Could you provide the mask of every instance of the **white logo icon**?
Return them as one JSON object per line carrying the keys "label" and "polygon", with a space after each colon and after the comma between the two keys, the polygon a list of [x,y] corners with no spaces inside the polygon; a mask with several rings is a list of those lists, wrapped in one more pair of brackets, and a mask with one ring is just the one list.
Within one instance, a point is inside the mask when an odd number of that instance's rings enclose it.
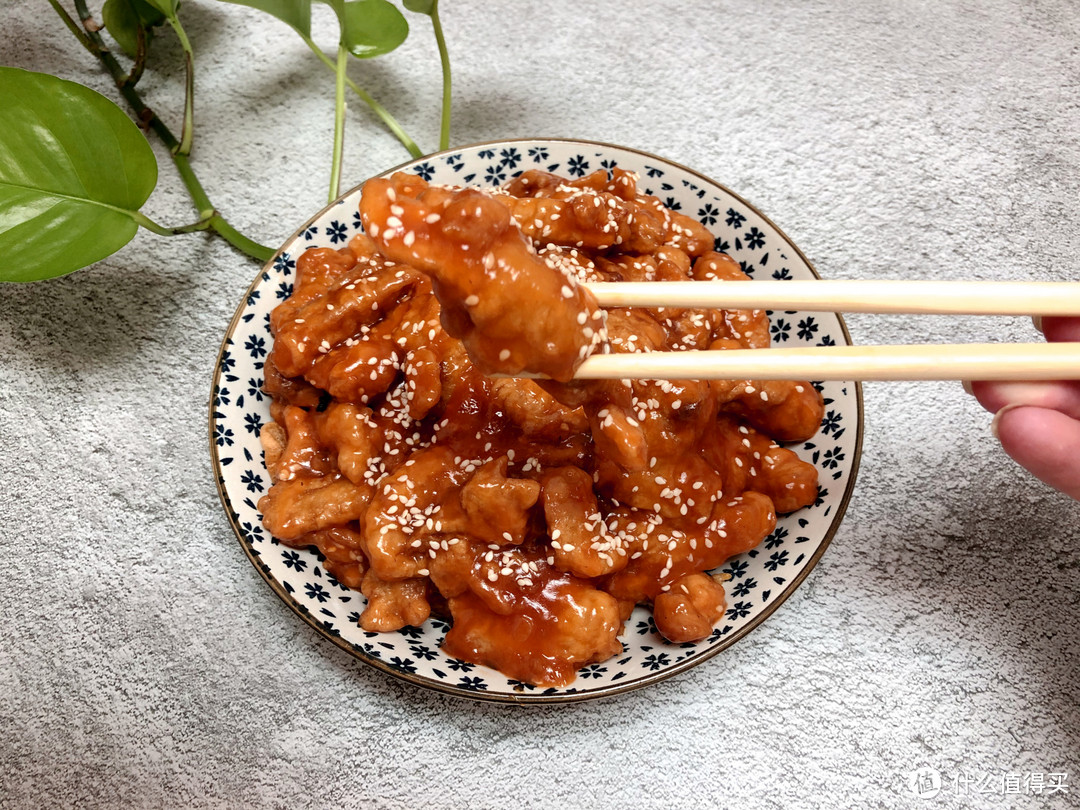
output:
{"label": "white logo icon", "polygon": [[911,773],[909,777],[909,785],[916,796],[923,799],[930,799],[936,797],[941,789],[941,773],[936,769],[924,766]]}

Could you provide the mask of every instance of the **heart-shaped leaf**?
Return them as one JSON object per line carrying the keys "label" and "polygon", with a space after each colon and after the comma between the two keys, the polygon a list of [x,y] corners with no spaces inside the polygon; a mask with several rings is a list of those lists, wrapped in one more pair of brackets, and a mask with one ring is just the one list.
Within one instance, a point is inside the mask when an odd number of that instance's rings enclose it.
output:
{"label": "heart-shaped leaf", "polygon": [[102,10],[102,18],[109,33],[129,56],[135,57],[137,50],[138,30],[141,26],[149,39],[153,26],[159,25],[165,21],[165,15],[144,0],[106,0]]}
{"label": "heart-shaped leaf", "polygon": [[409,32],[408,22],[399,10],[387,0],[350,0],[344,3],[332,3],[339,16],[342,29],[342,41],[351,54],[359,58],[371,58],[391,52],[404,42]]}
{"label": "heart-shaped leaf", "polygon": [[263,11],[286,23],[305,37],[311,37],[311,0],[223,0],[227,2],[246,6]]}
{"label": "heart-shaped leaf", "polygon": [[81,85],[52,76],[8,67],[0,67],[0,87],[4,87],[4,103],[0,105],[0,281],[32,281],[63,275],[104,258],[123,247],[136,234],[138,211],[157,184],[157,162],[145,137],[125,113],[105,97]]}
{"label": "heart-shaped leaf", "polygon": [[438,0],[404,0],[403,4],[406,9],[413,12],[432,16],[436,9]]}

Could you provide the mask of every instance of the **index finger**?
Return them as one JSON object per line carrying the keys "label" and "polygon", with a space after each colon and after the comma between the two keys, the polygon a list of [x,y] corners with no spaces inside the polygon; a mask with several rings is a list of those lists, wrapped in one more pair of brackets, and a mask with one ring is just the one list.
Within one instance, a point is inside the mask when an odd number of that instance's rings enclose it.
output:
{"label": "index finger", "polygon": [[1047,316],[1036,322],[1045,336],[1048,342],[1080,342],[1080,317],[1069,317]]}
{"label": "index finger", "polygon": [[1025,405],[1058,411],[1074,419],[1080,420],[1080,381],[975,381],[970,384],[971,392],[987,411],[994,413],[1009,405],[1017,406]]}

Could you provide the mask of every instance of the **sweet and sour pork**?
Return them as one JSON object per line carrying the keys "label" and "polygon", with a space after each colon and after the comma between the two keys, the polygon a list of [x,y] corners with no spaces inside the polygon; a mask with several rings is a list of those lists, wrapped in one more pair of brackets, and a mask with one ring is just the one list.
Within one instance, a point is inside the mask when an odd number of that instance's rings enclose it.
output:
{"label": "sweet and sour pork", "polygon": [[[615,168],[572,181],[530,170],[496,191],[438,186],[406,173],[367,181],[359,208],[365,230],[343,250],[311,249],[298,259],[295,290],[270,316],[275,342],[264,369],[273,420],[262,431],[267,466],[275,483],[259,504],[267,528],[286,544],[318,548],[331,575],[368,598],[359,623],[368,630],[385,632],[423,623],[433,612],[453,622],[443,646],[450,655],[496,667],[509,677],[539,685],[565,685],[580,667],[619,653],[622,625],[636,604],[650,604],[658,631],[675,643],[705,638],[725,609],[723,585],[707,573],[759,543],[774,528],[777,516],[814,502],[817,471],[779,443],[809,438],[821,423],[822,399],[810,383],[752,381],[574,380],[574,371],[589,354],[768,347],[770,326],[763,310],[602,309],[581,282],[611,280],[747,280],[735,261],[713,250],[713,237],[702,225],[638,191],[635,176]],[[544,380],[514,377],[526,371]]]}

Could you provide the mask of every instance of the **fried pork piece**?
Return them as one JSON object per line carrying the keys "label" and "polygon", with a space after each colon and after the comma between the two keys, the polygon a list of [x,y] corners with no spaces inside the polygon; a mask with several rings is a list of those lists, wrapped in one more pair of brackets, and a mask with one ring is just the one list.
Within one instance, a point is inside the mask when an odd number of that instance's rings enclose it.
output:
{"label": "fried pork piece", "polygon": [[587,578],[593,578],[612,573],[626,566],[627,558],[620,541],[608,533],[593,488],[593,478],[582,469],[575,467],[563,467],[548,471],[543,477],[542,501],[556,569]]}
{"label": "fried pork piece", "polygon": [[737,381],[712,381],[711,385],[717,397],[720,411],[740,417],[755,428],[778,441],[790,442],[807,440],[817,432],[824,414],[824,399],[810,382],[741,380]]}
{"label": "fried pork piece", "polygon": [[679,247],[691,255],[699,255],[713,246],[714,240],[699,223],[672,213],[659,202],[646,197],[628,201],[606,192],[597,192],[590,189],[570,189],[559,196],[524,198],[506,196],[499,198],[508,208],[523,233],[541,243],[552,243],[600,251],[616,248],[634,253],[652,253],[665,246]]}
{"label": "fried pork piece", "polygon": [[320,476],[332,472],[333,468],[329,455],[317,437],[316,427],[310,413],[306,409],[289,405],[284,410],[282,423],[288,438],[282,453],[275,461],[274,477],[279,480],[289,480],[299,477],[307,477]]}
{"label": "fried pork piece", "polygon": [[344,277],[356,268],[357,262],[354,254],[348,254],[329,248],[314,248],[305,251],[297,260],[295,281],[291,295],[284,301],[277,305],[271,313],[270,322],[272,332],[276,335],[283,324],[294,320],[303,306],[312,300],[324,295]]}
{"label": "fried pork piece", "polygon": [[728,415],[722,414],[717,418],[715,428],[702,443],[701,453],[721,475],[723,490],[731,493],[752,490],[770,496],[778,513],[789,513],[813,503],[817,497],[818,469],[801,459],[792,451],[779,446],[768,437]]}
{"label": "fried pork piece", "polygon": [[[717,312],[722,316],[724,329],[717,331],[713,336],[718,339],[732,339],[738,341],[744,348],[767,348],[771,345],[770,326],[768,316],[765,310],[725,310]],[[694,280],[705,281],[750,281],[737,262],[729,255],[710,251],[699,257],[693,264],[691,275]]]}
{"label": "fried pork piece", "polygon": [[506,187],[511,196],[504,198],[523,231],[539,241],[603,250],[615,247],[631,253],[649,254],[665,246],[681,248],[691,256],[698,256],[714,247],[714,238],[706,228],[695,220],[665,207],[659,199],[637,193],[635,175],[616,168],[609,179],[606,171],[600,170],[578,180],[568,181],[555,175],[533,170],[522,174]]}
{"label": "fried pork piece", "polygon": [[357,334],[318,357],[306,372],[306,378],[338,399],[366,403],[384,393],[396,383],[401,373],[405,374],[412,418],[419,419],[439,400],[441,376],[438,372],[438,360],[445,342],[445,335],[439,325],[437,303],[430,291],[430,283],[426,277],[420,277],[404,297],[392,302],[381,320],[361,327]]}
{"label": "fried pork piece", "polygon": [[[630,480],[634,473],[646,472],[659,477],[680,467],[693,474],[700,459],[701,436],[710,428],[716,412],[715,399],[707,383],[699,381],[601,380],[580,380],[566,384],[547,382],[541,384],[555,397],[569,406],[582,406],[589,420],[591,433],[597,448],[599,484],[603,492],[613,486],[618,500],[635,500],[646,496],[639,493],[632,496],[625,492],[618,479]],[[609,348],[616,353],[660,350],[668,337],[665,330],[652,316],[642,310],[618,309],[609,311]]]}
{"label": "fried pork piece", "polygon": [[622,254],[610,259],[601,257],[597,261],[599,268],[611,278],[623,281],[684,281],[690,279],[691,263],[690,257],[681,249],[670,247],[660,247],[653,254],[641,255]]}
{"label": "fried pork piece", "polygon": [[713,625],[723,614],[725,606],[725,594],[722,586],[709,576],[698,573],[687,575],[675,582],[670,590],[657,596],[653,608],[654,621],[659,632],[671,642],[680,643],[700,640],[711,634]]}
{"label": "fried pork piece", "polygon": [[519,428],[525,437],[540,442],[557,442],[588,430],[588,420],[580,409],[568,407],[558,401],[533,381],[528,379],[505,378],[493,380],[491,386],[494,399],[512,422]]}
{"label": "fried pork piece", "polygon": [[[649,313],[664,329],[667,334],[662,346],[665,351],[696,350],[707,349],[724,322],[727,315],[723,310],[663,307],[659,308],[644,308],[640,311]],[[648,256],[621,255],[610,259],[598,259],[599,268],[610,281],[683,281],[693,279],[691,257],[679,248],[665,247]]]}
{"label": "fried pork piece", "polygon": [[532,480],[508,476],[508,458],[501,456],[482,464],[460,456],[461,450],[448,445],[435,445],[414,453],[407,462],[381,481],[364,519],[365,549],[373,571],[383,580],[390,581],[413,577],[427,577],[440,552],[446,552],[464,539],[490,546],[522,544],[528,534],[530,513],[540,494],[540,485]]}
{"label": "fried pork piece", "polygon": [[611,193],[625,200],[635,200],[638,196],[636,174],[616,167],[612,170],[610,179],[606,171],[599,170],[581,178],[568,180],[556,174],[536,169],[527,170],[506,184],[505,188],[512,197],[531,197],[552,196],[560,187],[577,188],[588,188],[595,191]]}
{"label": "fried pork piece", "polygon": [[469,534],[478,540],[492,544],[520,544],[525,540],[530,518],[530,511],[540,496],[540,485],[532,480],[508,477],[508,460],[504,455],[482,465],[461,489],[460,502],[467,519]]}
{"label": "fried pork piece", "polygon": [[368,601],[359,621],[361,627],[368,632],[392,632],[407,626],[420,626],[430,617],[431,608],[427,598],[427,587],[425,578],[416,578],[392,581],[384,581],[371,569],[364,576],[360,589]]}
{"label": "fried pork piece", "polygon": [[325,569],[342,584],[350,588],[360,588],[367,568],[366,558],[362,550],[362,539],[358,530],[346,526],[336,526],[331,528],[312,532],[294,540],[284,541],[288,545],[298,548],[314,546],[325,556]]}
{"label": "fried pork piece", "polygon": [[[420,179],[399,173],[388,179],[376,178],[366,182],[359,207],[364,226],[382,252],[396,262],[408,263],[431,275],[442,309],[442,322],[447,332],[463,341],[474,363],[487,373],[517,374],[528,370],[562,380],[570,379],[578,365],[602,339],[603,314],[591,295],[572,278],[542,262],[511,220],[506,206],[487,194],[472,189],[452,190],[441,187],[425,187]],[[523,319],[520,308],[523,301],[545,302]]]}
{"label": "fried pork piece", "polygon": [[601,581],[601,587],[625,606],[654,601],[660,594],[668,592],[677,581],[686,575],[710,570],[721,565],[732,556],[750,550],[776,527],[776,514],[771,500],[763,494],[748,491],[729,500],[725,499],[712,505],[711,513],[704,523],[668,523],[651,511],[622,507],[608,516],[609,531],[623,540],[629,560],[626,567]]}
{"label": "fried pork piece", "polygon": [[283,427],[274,420],[262,426],[259,437],[263,452],[266,468],[273,481],[277,480],[281,462],[287,442],[287,436]]}
{"label": "fried pork piece", "polygon": [[453,530],[449,515],[443,513],[446,504],[454,505],[450,497],[468,478],[456,461],[453,447],[435,446],[415,453],[407,463],[381,481],[364,518],[365,549],[372,569],[379,578],[388,581],[427,576],[429,563],[427,536]]}
{"label": "fried pork piece", "polygon": [[361,518],[364,514],[371,496],[371,487],[356,485],[336,472],[327,476],[277,481],[258,502],[258,507],[263,516],[263,524],[274,536],[284,540],[294,540],[312,532],[342,525]]}
{"label": "fried pork piece", "polygon": [[579,282],[586,283],[614,280],[600,270],[589,253],[576,247],[566,246],[549,242],[542,245],[537,246],[537,255],[543,259],[548,265],[558,270],[565,275],[576,277]]}
{"label": "fried pork piece", "polygon": [[420,277],[416,271],[384,262],[375,272],[347,277],[321,295],[312,298],[296,311],[296,316],[278,324],[272,354],[275,364],[282,374],[292,377],[305,374],[318,360],[340,344],[361,334],[363,329],[377,322]]}
{"label": "fried pork piece", "polygon": [[278,370],[271,353],[265,361],[263,369],[264,376],[263,391],[277,402],[281,402],[306,408],[314,408],[318,406],[323,392],[300,377],[286,377]]}
{"label": "fried pork piece", "polygon": [[376,475],[381,472],[385,441],[383,428],[374,419],[370,409],[351,403],[334,401],[324,411],[314,417],[314,422],[320,440],[329,450],[339,470],[354,484],[374,484]]}
{"label": "fried pork piece", "polygon": [[622,650],[617,636],[623,627],[619,606],[615,599],[584,580],[555,570],[538,551],[515,549],[500,555],[500,574],[492,582],[485,576],[475,576],[469,589],[448,599],[454,622],[444,641],[444,649],[452,656],[493,666],[508,677],[543,686],[563,686],[573,679],[578,668],[589,663],[606,660]]}

